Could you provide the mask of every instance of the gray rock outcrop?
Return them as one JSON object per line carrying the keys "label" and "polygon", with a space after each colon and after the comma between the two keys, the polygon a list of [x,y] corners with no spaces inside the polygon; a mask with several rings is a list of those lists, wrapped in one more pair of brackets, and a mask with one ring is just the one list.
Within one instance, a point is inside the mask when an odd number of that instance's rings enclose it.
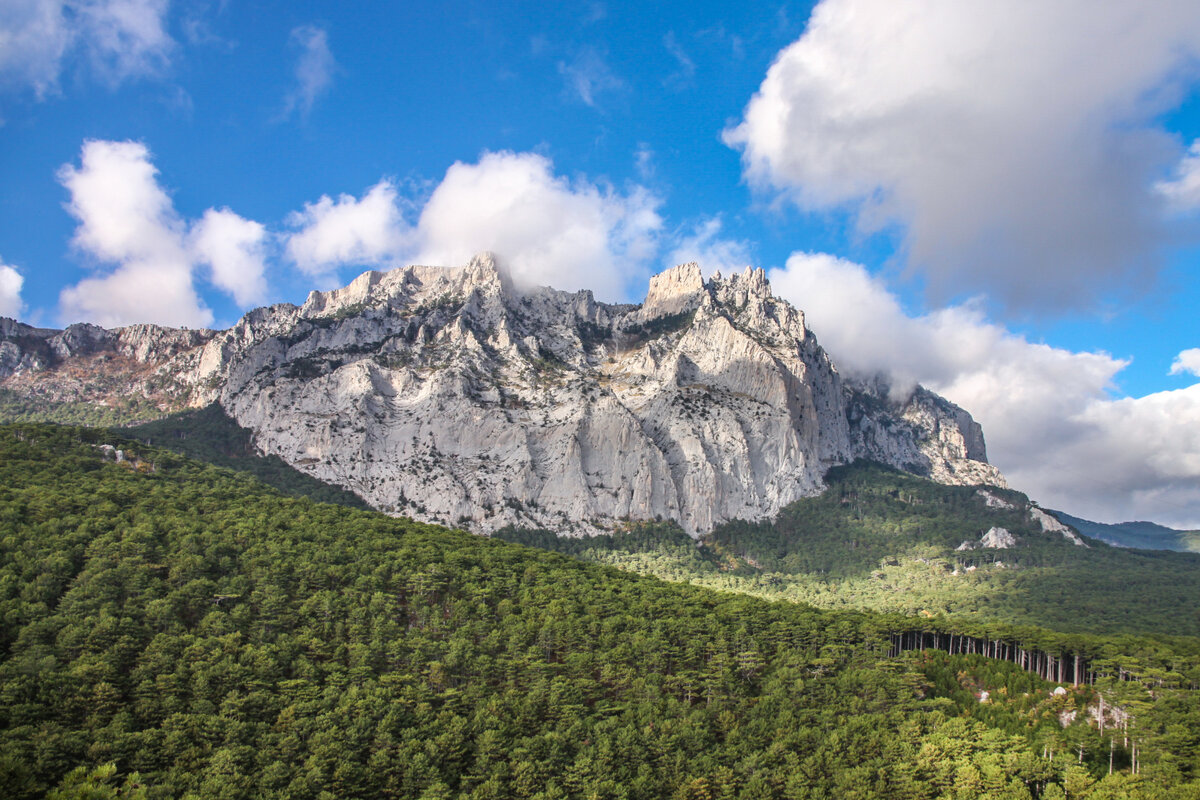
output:
{"label": "gray rock outcrop", "polygon": [[1001,527],[993,527],[983,534],[980,540],[980,545],[985,548],[998,549],[1007,549],[1016,546],[1017,540],[1015,536],[1005,528]]}

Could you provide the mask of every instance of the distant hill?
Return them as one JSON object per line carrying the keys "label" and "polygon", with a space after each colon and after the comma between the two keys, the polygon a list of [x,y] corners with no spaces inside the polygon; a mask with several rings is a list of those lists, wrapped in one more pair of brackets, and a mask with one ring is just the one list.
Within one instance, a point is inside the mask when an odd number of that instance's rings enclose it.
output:
{"label": "distant hill", "polygon": [[1178,530],[1147,521],[1135,521],[1110,524],[1095,522],[1073,516],[1064,512],[1047,509],[1059,520],[1073,527],[1084,535],[1118,547],[1148,550],[1167,550],[1181,552],[1200,552],[1200,531],[1190,531]]}

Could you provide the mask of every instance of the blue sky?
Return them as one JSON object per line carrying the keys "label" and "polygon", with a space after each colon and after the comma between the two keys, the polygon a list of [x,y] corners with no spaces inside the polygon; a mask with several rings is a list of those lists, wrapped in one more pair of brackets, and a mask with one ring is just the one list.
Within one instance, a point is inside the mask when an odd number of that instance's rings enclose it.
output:
{"label": "blue sky", "polygon": [[225,326],[256,304],[302,300],[309,290],[342,284],[361,271],[420,260],[456,264],[477,249],[493,249],[524,282],[593,289],[605,300],[639,300],[650,274],[682,258],[725,270],[749,263],[769,269],[776,291],[799,305],[844,372],[888,372],[899,387],[924,382],[972,411],[984,423],[993,457],[1015,486],[1082,516],[1113,519],[1142,516],[1200,528],[1200,322],[1200,148],[1200,10],[1185,2],[1095,4],[1065,0],[976,8],[949,0],[829,0],[734,9],[720,3],[256,3],[165,0],[13,0],[0,12],[0,312],[49,327],[87,319],[109,325],[137,322]]}

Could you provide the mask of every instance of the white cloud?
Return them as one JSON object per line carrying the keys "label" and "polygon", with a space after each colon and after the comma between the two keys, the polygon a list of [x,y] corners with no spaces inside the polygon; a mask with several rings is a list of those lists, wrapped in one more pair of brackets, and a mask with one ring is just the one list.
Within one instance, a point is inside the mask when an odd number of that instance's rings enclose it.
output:
{"label": "white cloud", "polygon": [[399,209],[396,185],[384,178],[358,199],[342,193],[336,200],[324,195],[317,202],[305,205],[304,210],[291,215],[289,221],[292,226],[300,229],[288,237],[287,250],[289,256],[304,273],[327,282],[334,280],[336,268],[343,266],[385,266],[401,256],[408,237],[408,228]]}
{"label": "white cloud", "polygon": [[1011,484],[1048,506],[1100,521],[1148,519],[1184,527],[1200,527],[1200,385],[1138,398],[1111,399],[1113,380],[1128,362],[1103,353],[1074,352],[1033,342],[987,320],[977,304],[954,305],[922,315],[909,315],[882,282],[859,265],[827,255],[798,253],[769,275],[775,291],[805,311],[807,321],[840,369],[851,374],[892,376],[904,389],[917,381],[968,409],[984,427],[990,460],[1005,473]]}
{"label": "white cloud", "polygon": [[192,259],[183,242],[186,226],[176,213],[169,197],[157,183],[157,169],[151,164],[148,149],[139,142],[85,141],[79,169],[69,163],[60,170],[59,179],[72,196],[67,208],[79,221],[73,244],[100,261],[118,265],[110,274],[86,280],[60,293],[61,313],[66,321],[91,321],[108,327],[138,322],[203,326],[210,324],[213,316],[197,295],[191,281]]}
{"label": "white cloud", "polygon": [[41,97],[57,88],[61,61],[73,37],[63,14],[63,3],[44,0],[13,0],[0,5],[0,75],[8,85],[31,86],[37,96]]}
{"label": "white cloud", "polygon": [[1195,376],[1200,376],[1200,348],[1190,348],[1180,352],[1170,367],[1170,375],[1176,375],[1189,373]]}
{"label": "white cloud", "polygon": [[25,308],[20,295],[23,284],[23,277],[15,268],[0,261],[0,316],[16,318]]}
{"label": "white cloud", "polygon": [[69,163],[60,170],[59,179],[72,195],[68,209],[81,223],[75,234],[75,244],[104,260],[121,261],[132,258],[173,258],[182,250],[179,240],[183,224],[174,210],[171,200],[157,183],[157,170],[151,163],[148,149],[142,143],[89,140],[83,145],[80,169]]}
{"label": "white cloud", "polygon": [[211,267],[213,283],[231,295],[239,305],[244,307],[261,302],[267,297],[267,285],[265,277],[266,243],[266,230],[260,223],[243,218],[226,208],[218,210],[209,209],[190,231],[189,244],[196,260]]}
{"label": "white cloud", "polygon": [[304,117],[310,113],[318,97],[330,88],[336,68],[336,63],[329,47],[326,30],[312,25],[305,25],[292,29],[290,43],[300,51],[295,68],[296,87],[285,97],[285,108],[283,116],[287,117],[297,110]]}
{"label": "white cloud", "polygon": [[78,16],[82,26],[80,32],[94,67],[111,82],[115,83],[130,77],[157,74],[166,67],[175,43],[165,29],[166,17],[169,6],[169,0],[94,0],[67,4]]}
{"label": "white cloud", "polygon": [[665,80],[665,84],[677,88],[685,88],[692,84],[696,71],[696,67],[694,62],[687,53],[677,39],[673,31],[668,31],[663,40],[663,45],[678,63],[678,69]]}
{"label": "white cloud", "polygon": [[1087,304],[1135,273],[1153,273],[1162,239],[1163,205],[1154,181],[1178,154],[1178,144],[1157,125],[1159,113],[1174,106],[1200,65],[1200,4],[1187,0],[1142,3],[1137,0],[1022,0],[1006,3],[962,3],[955,0],[824,0],[815,8],[804,36],[780,53],[739,125],[725,132],[726,142],[742,149],[746,176],[755,185],[777,189],[806,209],[845,208],[856,212],[861,228],[871,231],[898,223],[912,265],[925,270],[936,296],[983,291],[1011,305],[1029,308]]}
{"label": "white cloud", "polygon": [[392,181],[383,179],[360,198],[342,194],[336,200],[326,195],[289,216],[289,224],[297,230],[286,239],[287,256],[305,273],[332,286],[341,267],[391,267],[401,262],[443,266],[465,265],[478,251],[492,251],[520,286],[550,285],[563,290],[592,289],[607,299],[623,298],[628,283],[643,272],[658,249],[657,235],[663,223],[656,210],[661,201],[640,185],[623,192],[580,178],[573,181],[554,174],[552,161],[536,153],[486,152],[476,164],[455,162],[429,196],[414,225],[404,219],[408,204]]}
{"label": "white cloud", "polygon": [[726,239],[720,236],[723,224],[719,215],[706,219],[694,226],[689,234],[678,237],[674,246],[665,260],[667,267],[696,261],[706,273],[718,270],[727,273],[741,270],[753,262],[750,245],[747,241]]}
{"label": "white cloud", "polygon": [[1200,139],[1193,142],[1188,152],[1178,163],[1173,180],[1158,182],[1155,186],[1156,190],[1167,199],[1171,206],[1177,210],[1184,211],[1200,209]]}
{"label": "white cloud", "polygon": [[640,180],[644,181],[648,181],[654,178],[657,170],[656,163],[656,154],[647,142],[640,142],[637,147],[634,154],[634,160],[635,168]]}
{"label": "white cloud", "polygon": [[96,75],[112,85],[133,78],[159,75],[169,63],[176,44],[165,28],[169,0],[8,0],[0,5],[0,81],[10,86],[30,87],[39,98],[57,91],[60,77],[69,56],[76,54],[89,62]]}
{"label": "white cloud", "polygon": [[110,269],[97,266],[98,274],[63,290],[60,295],[60,315],[65,322],[91,321],[108,327],[142,322],[198,327],[210,325],[214,317],[196,292],[192,273],[201,262],[212,266],[213,283],[243,304],[262,292],[262,227],[226,210],[207,212],[191,231],[160,184],[147,147],[139,142],[85,141],[79,166],[64,164],[57,177],[71,195],[67,209],[79,222],[73,241],[76,248],[102,264],[115,265]]}
{"label": "white cloud", "polygon": [[476,251],[493,251],[521,286],[550,285],[563,290],[593,289],[603,299],[621,299],[629,282],[643,271],[658,248],[657,235],[663,222],[657,212],[659,199],[638,185],[624,194],[581,178],[574,181],[555,175],[550,159],[531,153],[485,153],[477,164],[454,163],[426,203],[415,228],[415,262],[436,265],[464,264]]}
{"label": "white cloud", "polygon": [[624,82],[612,72],[605,59],[595,48],[585,47],[578,52],[571,62],[558,62],[558,71],[565,81],[568,91],[589,107],[597,108],[599,95],[624,88]]}

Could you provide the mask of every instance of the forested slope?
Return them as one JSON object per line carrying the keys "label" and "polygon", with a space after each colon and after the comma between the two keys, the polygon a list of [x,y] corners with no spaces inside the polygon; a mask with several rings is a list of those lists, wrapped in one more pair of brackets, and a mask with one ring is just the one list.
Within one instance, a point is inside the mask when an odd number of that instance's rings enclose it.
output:
{"label": "forested slope", "polygon": [[[1082,548],[1056,532],[1047,532],[1030,517],[1028,499],[1019,492],[988,489],[992,501],[973,488],[945,486],[867,462],[831,469],[826,493],[791,504],[776,519],[758,523],[734,522],[720,526],[697,545],[671,524],[637,526],[592,539],[559,538],[546,531],[503,530],[498,536],[646,574],[774,599],[788,599],[833,609],[866,609],[910,615],[941,616],[984,624],[1034,625],[1072,633],[1200,636],[1200,554],[1123,550],[1094,540]],[[1017,544],[1004,550],[980,546],[981,534],[996,526],[1012,533]]]}
{"label": "forested slope", "polygon": [[[57,796],[228,797],[881,797],[896,798],[1085,796],[1183,797],[1198,766],[1195,744],[1170,733],[1195,721],[1188,690],[1160,688],[1176,705],[1143,713],[1130,733],[1145,743],[1139,775],[1123,749],[1106,777],[1107,741],[1082,721],[1092,688],[1052,699],[1044,688],[958,661],[885,657],[888,620],[858,613],[833,613],[642,578],[550,553],[279,494],[258,482],[103,432],[48,426],[0,426],[0,783],[11,797],[36,797],[61,782]],[[989,682],[1018,696],[981,716],[972,689]],[[1064,757],[1072,737],[1086,742],[1078,760]],[[1057,714],[1073,708],[1081,718],[1063,729]]]}

